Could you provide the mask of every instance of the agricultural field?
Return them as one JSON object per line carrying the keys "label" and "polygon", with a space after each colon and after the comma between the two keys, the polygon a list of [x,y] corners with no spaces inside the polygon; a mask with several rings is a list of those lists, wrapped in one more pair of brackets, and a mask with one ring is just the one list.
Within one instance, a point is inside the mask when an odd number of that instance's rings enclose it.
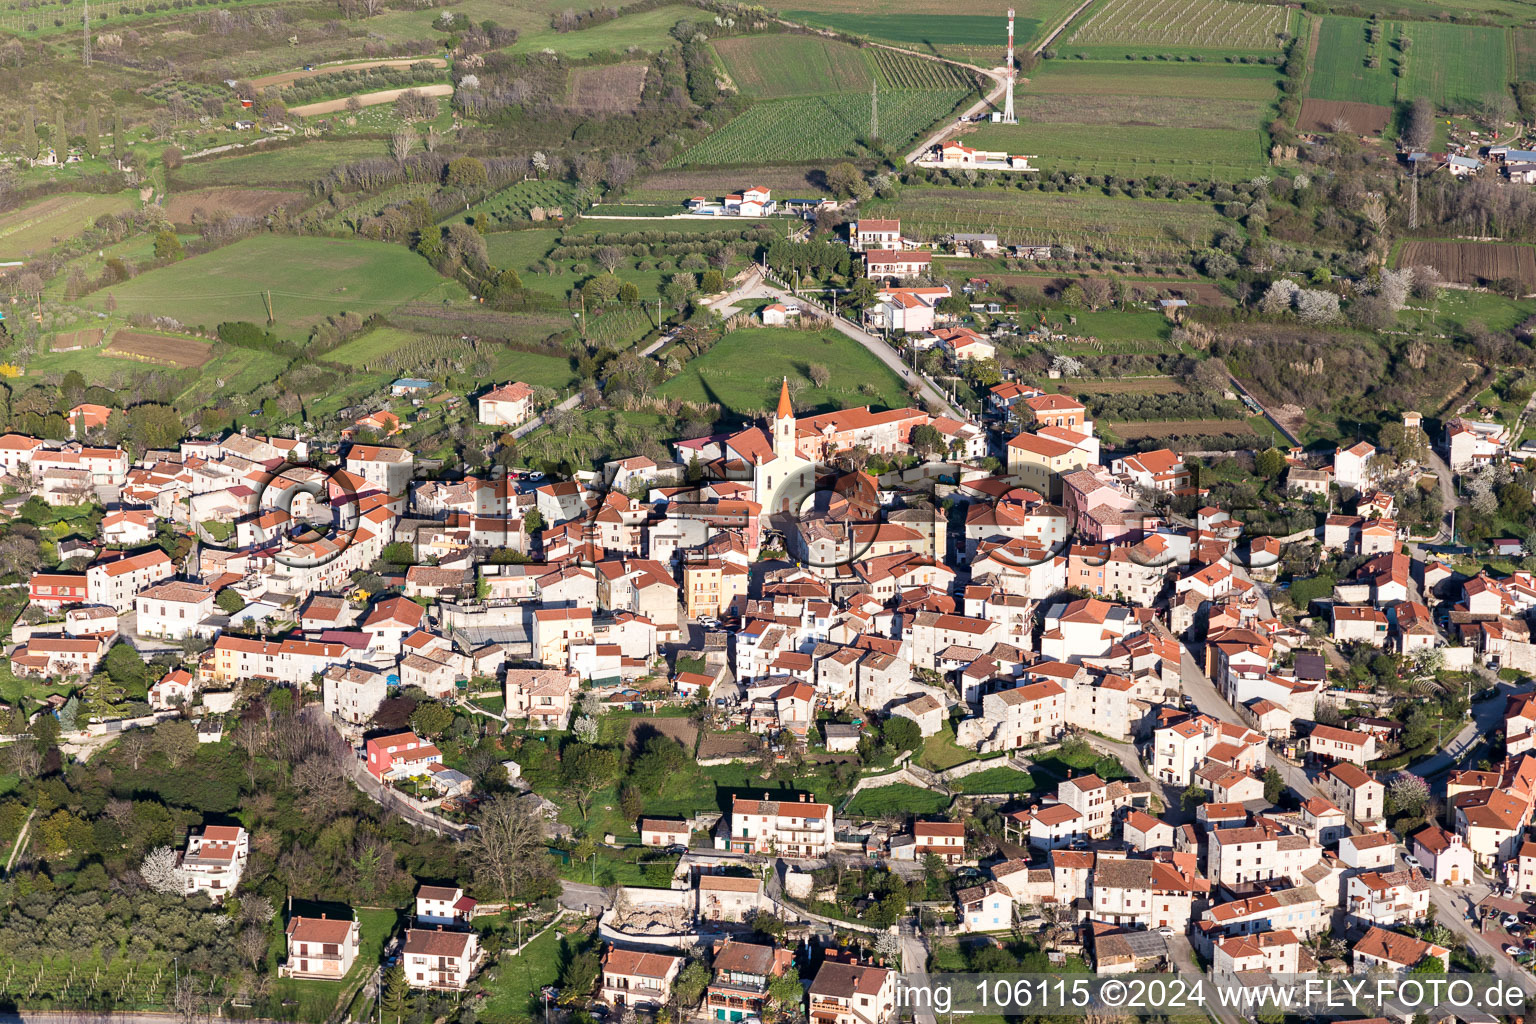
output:
{"label": "agricultural field", "polygon": [[1518,28],[1512,31],[1514,64],[1513,71],[1515,80],[1526,81],[1536,79],[1536,29]]}
{"label": "agricultural field", "polygon": [[310,70],[294,70],[248,79],[250,85],[259,90],[280,89],[301,80],[323,77],[331,74],[385,68],[406,69],[417,63],[425,63],[442,68],[447,68],[447,62],[441,57],[418,57],[352,62],[322,65]]}
{"label": "agricultural field", "polygon": [[[1507,87],[1509,35],[1506,29],[1437,23],[1382,21],[1374,43],[1368,37],[1370,26],[1364,19],[1332,16],[1324,17],[1308,88],[1308,98],[1351,101],[1387,106],[1423,95],[1439,106],[1463,109],[1479,103],[1489,94],[1503,92]],[[1399,44],[1401,36],[1410,40],[1406,50]]]}
{"label": "agricultural field", "polygon": [[1255,436],[1255,432],[1251,423],[1245,419],[1201,419],[1197,420],[1162,420],[1116,423],[1113,428],[1115,434],[1128,442],[1146,438],[1170,439],[1170,443],[1176,438],[1221,435],[1237,437]]}
{"label": "agricultural field", "polygon": [[468,212],[454,214],[451,219],[477,224],[483,219],[486,230],[493,231],[499,227],[534,222],[537,210],[538,219],[556,220],[555,210],[561,211],[560,217],[575,213],[575,189],[566,182],[532,180],[514,183],[472,206]]}
{"label": "agricultural field", "polygon": [[304,337],[312,325],[329,315],[348,310],[365,315],[384,312],[436,289],[451,287],[423,259],[402,247],[363,240],[261,235],[142,275],[89,296],[83,303],[100,309],[111,295],[120,314],[140,313],[174,318],[184,324],[212,328],[222,321],[241,320],[262,324],[268,318],[263,292],[270,292],[277,334],[290,338]]}
{"label": "agricultural field", "polygon": [[[826,12],[795,11],[783,12],[787,19],[814,27],[826,28],[988,68],[1000,65],[1006,46],[1006,20],[1002,8],[983,14],[956,14],[953,10],[913,13],[908,9],[898,13]],[[1021,7],[1015,23],[1016,45],[1021,48],[1044,36],[1059,20],[1047,24],[1028,15],[1027,8]],[[1063,8],[1070,10],[1071,4],[1042,3],[1040,7]]]}
{"label": "agricultural field", "polygon": [[79,234],[102,215],[126,212],[134,208],[136,200],[127,194],[113,195],[64,194],[46,198],[0,215],[0,259],[15,260],[43,251]]}
{"label": "agricultural field", "polygon": [[381,327],[355,338],[328,352],[323,357],[325,361],[352,365],[365,368],[376,360],[383,360],[405,345],[418,339],[410,332],[391,327]]}
{"label": "agricultural field", "polygon": [[819,36],[788,34],[743,36],[718,40],[713,45],[728,74],[743,94],[760,99],[773,99],[841,92],[868,92],[873,75],[862,51],[847,43]]}
{"label": "agricultural field", "polygon": [[644,63],[623,63],[612,65],[600,65],[570,69],[563,106],[567,109],[592,113],[628,113],[636,109],[640,102],[648,70]]}
{"label": "agricultural field", "polygon": [[1461,110],[1472,109],[1487,97],[1507,91],[1509,32],[1501,28],[1440,23],[1415,22],[1404,25],[1413,42],[1406,56],[1406,72],[1400,90],[1404,97],[1429,96],[1438,106]]}
{"label": "agricultural field", "polygon": [[1478,285],[1490,284],[1504,278],[1510,278],[1520,282],[1528,290],[1536,290],[1536,247],[1527,245],[1455,241],[1410,241],[1403,246],[1398,258],[1399,266],[1433,265],[1448,280],[1459,283]]}
{"label": "agricultural field", "polygon": [[874,65],[884,86],[893,89],[929,89],[972,88],[975,84],[974,79],[964,69],[936,60],[927,59],[880,47],[872,47],[863,51]]}
{"label": "agricultural field", "polygon": [[416,91],[426,96],[442,98],[453,94],[453,85],[445,83],[426,84],[361,93],[353,96],[288,107],[290,115],[308,117],[339,113],[348,110],[354,99],[360,107],[371,107],[391,103],[408,91]]}
{"label": "agricultural field", "polygon": [[[868,137],[870,130],[870,97],[859,92],[768,101],[754,106],[672,160],[668,167],[802,162],[857,155],[860,140]],[[892,92],[879,96],[879,126],[883,140],[898,148],[951,113],[967,94],[959,90]]]}
{"label": "agricultural field", "polygon": [[1268,166],[1263,133],[1257,126],[1248,130],[1224,128],[1182,128],[1176,131],[1142,125],[1128,125],[1107,134],[1101,125],[1021,123],[1017,125],[984,124],[962,138],[967,145],[1038,156],[1033,163],[1048,173],[1058,170],[1137,177],[1163,173],[1179,179],[1242,179],[1259,172]]}
{"label": "agricultural field", "polygon": [[51,352],[65,352],[99,348],[105,337],[105,328],[77,330],[59,333],[52,338],[49,348]]}
{"label": "agricultural field", "polygon": [[[1352,101],[1390,107],[1397,99],[1397,88],[1390,64],[1388,39],[1393,38],[1389,23],[1382,28],[1382,38],[1373,43],[1367,39],[1367,23],[1364,19],[1329,16],[1323,18],[1310,74],[1307,92],[1309,98]],[[1368,66],[1374,60],[1376,67]]]}
{"label": "agricultural field", "polygon": [[1061,97],[1114,95],[1121,96],[1149,96],[1203,99],[1215,96],[1224,100],[1275,101],[1281,76],[1278,69],[1268,66],[1215,63],[1198,64],[1127,62],[1112,63],[1061,58],[1044,62],[1028,80],[1026,94],[1043,94]]}
{"label": "agricultural field", "polygon": [[[697,7],[679,4],[665,6],[624,16],[583,29],[562,33],[551,27],[547,13],[538,25],[522,31],[517,41],[509,50],[514,53],[530,53],[550,49],[572,58],[582,58],[607,51],[626,52],[633,46],[654,53],[677,45],[669,33],[679,20],[708,20]],[[492,16],[507,24],[499,13]]]}
{"label": "agricultural field", "polygon": [[731,189],[750,184],[768,188],[781,197],[812,197],[830,195],[824,180],[824,169],[819,166],[758,167],[752,170],[750,182],[724,182],[717,171],[706,169],[667,169],[649,174],[628,189],[625,198],[635,202],[664,204],[681,213],[681,205],[685,199],[696,195],[717,196]]}
{"label": "agricultural field", "polygon": [[1086,53],[1091,57],[1123,58],[1126,46],[1136,52],[1163,51],[1171,53],[1215,52],[1224,53],[1277,52],[1293,28],[1294,15],[1288,8],[1277,5],[1239,3],[1232,0],[1103,0],[1088,11],[1058,48],[1065,53]]}
{"label": "agricultural field", "polygon": [[[1197,129],[1245,132],[1243,146],[1268,119],[1277,96],[1278,72],[1268,67],[1216,64],[1132,64],[1068,60],[1047,61],[1029,81],[1016,103],[1022,124],[1074,126],[1098,160],[1105,155],[1103,127]],[[1061,152],[1057,149],[1026,142],[1028,152],[1040,153],[1043,162]],[[1181,155],[1168,146],[1167,156]]]}
{"label": "agricultural field", "polygon": [[1367,103],[1331,100],[1307,99],[1302,104],[1298,122],[1298,129],[1305,132],[1332,132],[1341,130],[1357,134],[1374,136],[1382,134],[1390,124],[1392,112],[1389,107]]}
{"label": "agricultural field", "polygon": [[906,188],[898,200],[882,200],[866,204],[868,216],[901,218],[904,232],[924,241],[957,232],[992,232],[1005,244],[1059,244],[1085,247],[1103,245],[1152,253],[1184,253],[1209,246],[1217,230],[1229,225],[1211,204],[1205,202],[1117,198],[1091,194],[1020,193],[1007,190],[972,190],[961,193],[942,188]]}
{"label": "agricultural field", "polygon": [[116,331],[104,354],[109,356],[168,366],[180,369],[201,367],[213,357],[213,345],[206,341],[128,330]]}
{"label": "agricultural field", "polygon": [[287,184],[306,184],[323,176],[330,168],[353,161],[388,156],[387,139],[357,139],[315,141],[296,144],[269,144],[252,152],[189,161],[173,174],[173,184],[182,187],[208,187],[222,185],[247,185],[266,188]]}
{"label": "agricultural field", "polygon": [[260,217],[290,203],[302,203],[308,198],[299,192],[262,189],[215,188],[174,194],[164,204],[165,215],[174,224],[189,225],[198,217],[220,214],[239,217]]}
{"label": "agricultural field", "polygon": [[[681,374],[659,387],[658,395],[699,403],[715,402],[740,418],[751,419],[774,407],[781,379],[787,376],[796,390],[796,403],[819,412],[866,405],[896,409],[907,404],[905,389],[898,376],[856,342],[832,330],[820,333],[783,328],[756,328],[729,333],[708,352],[686,364]],[[808,370],[813,363],[827,367],[832,376],[826,388],[813,387]]]}

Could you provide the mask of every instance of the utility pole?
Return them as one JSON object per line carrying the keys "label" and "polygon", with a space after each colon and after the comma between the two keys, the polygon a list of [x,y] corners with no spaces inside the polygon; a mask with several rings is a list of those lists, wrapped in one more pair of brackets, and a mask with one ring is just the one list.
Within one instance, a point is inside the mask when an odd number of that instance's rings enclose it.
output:
{"label": "utility pole", "polygon": [[83,65],[87,68],[91,66],[92,59],[88,0],[84,1],[83,8],[83,17],[82,21],[83,31]]}

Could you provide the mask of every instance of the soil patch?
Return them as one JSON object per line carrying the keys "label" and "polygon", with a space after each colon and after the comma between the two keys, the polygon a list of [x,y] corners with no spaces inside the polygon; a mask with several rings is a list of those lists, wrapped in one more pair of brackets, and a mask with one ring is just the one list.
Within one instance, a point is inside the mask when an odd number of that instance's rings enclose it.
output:
{"label": "soil patch", "polygon": [[120,330],[114,334],[112,342],[104,351],[105,355],[182,368],[200,367],[212,358],[213,346],[209,343],[192,339],[178,338],[126,330]]}

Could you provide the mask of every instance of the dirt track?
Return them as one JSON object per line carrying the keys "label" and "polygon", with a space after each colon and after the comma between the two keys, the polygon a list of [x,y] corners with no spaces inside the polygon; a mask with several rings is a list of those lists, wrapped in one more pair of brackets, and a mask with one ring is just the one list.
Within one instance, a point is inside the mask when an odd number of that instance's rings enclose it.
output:
{"label": "dirt track", "polygon": [[[454,87],[450,84],[431,84],[360,94],[355,97],[363,107],[391,102],[413,88],[427,96],[440,97],[452,95]],[[340,112],[345,110],[351,97],[298,106],[289,108],[289,113],[298,116],[310,116]]]}
{"label": "dirt track", "polygon": [[265,76],[249,80],[251,85],[260,90],[283,87],[297,81],[345,71],[374,69],[383,67],[398,68],[406,68],[418,63],[429,63],[436,67],[447,67],[447,61],[440,57],[421,57],[378,60],[354,63],[317,66],[313,71],[300,70]]}

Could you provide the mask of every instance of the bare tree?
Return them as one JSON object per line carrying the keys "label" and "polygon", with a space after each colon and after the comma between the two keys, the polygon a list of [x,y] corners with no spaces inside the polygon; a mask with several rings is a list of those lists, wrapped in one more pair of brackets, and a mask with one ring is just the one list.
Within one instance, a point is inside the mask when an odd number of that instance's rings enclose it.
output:
{"label": "bare tree", "polygon": [[391,137],[391,151],[397,163],[403,164],[413,149],[417,137],[415,132],[403,127],[396,130]]}
{"label": "bare tree", "polygon": [[257,971],[265,960],[268,946],[267,935],[263,927],[253,924],[245,927],[236,938],[236,948],[239,955],[250,964],[252,971]]}
{"label": "bare tree", "polygon": [[162,846],[149,851],[140,867],[140,874],[146,885],[156,892],[164,894],[179,894],[183,892],[184,878],[178,865],[176,852],[168,846]]}
{"label": "bare tree", "polygon": [[606,246],[598,250],[595,256],[596,262],[611,274],[624,260],[623,252],[612,246]]}
{"label": "bare tree", "polygon": [[525,803],[512,794],[500,794],[485,805],[481,813],[478,830],[468,843],[476,869],[477,881],[488,889],[497,900],[511,901],[528,880],[552,869],[545,848],[543,821]]}
{"label": "bare tree", "polygon": [[1329,127],[1334,133],[1343,134],[1348,133],[1352,130],[1352,126],[1348,118],[1342,115],[1334,118],[1329,122]]}

